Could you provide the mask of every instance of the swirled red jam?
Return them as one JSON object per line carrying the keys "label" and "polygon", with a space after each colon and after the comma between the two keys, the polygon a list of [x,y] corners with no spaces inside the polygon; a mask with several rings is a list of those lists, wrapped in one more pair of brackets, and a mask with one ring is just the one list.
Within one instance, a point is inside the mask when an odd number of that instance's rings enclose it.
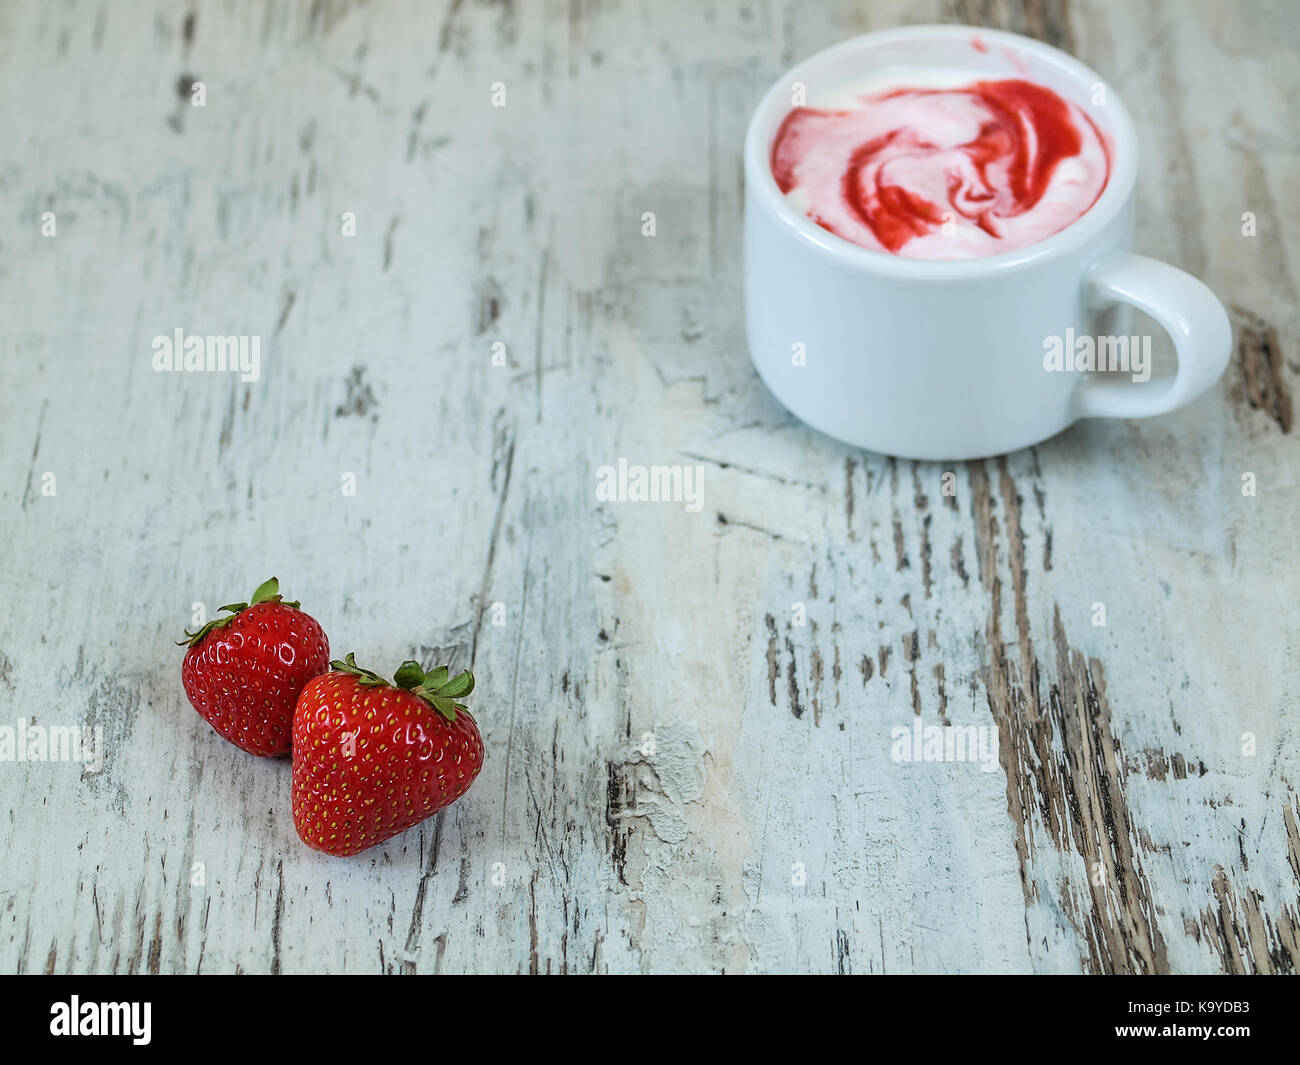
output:
{"label": "swirled red jam", "polygon": [[831,233],[862,247],[918,259],[966,259],[997,254],[1029,246],[1071,225],[1097,201],[1109,178],[1109,154],[1105,137],[1085,111],[1042,85],[1018,78],[937,86],[897,85],[873,91],[850,90],[826,108],[797,107],[785,117],[772,146],[770,170],[792,207]]}

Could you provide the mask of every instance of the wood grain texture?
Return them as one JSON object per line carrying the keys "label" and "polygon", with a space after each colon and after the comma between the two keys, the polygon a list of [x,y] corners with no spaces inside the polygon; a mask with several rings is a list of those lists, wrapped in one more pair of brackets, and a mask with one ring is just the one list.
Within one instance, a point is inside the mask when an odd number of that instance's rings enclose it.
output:
{"label": "wood grain texture", "polygon": [[[0,297],[2,311],[0,719],[102,729],[105,765],[0,762],[0,968],[28,972],[1292,972],[1300,956],[1296,515],[1300,494],[1292,405],[1300,348],[1294,264],[1300,249],[1300,24],[1292,5],[971,0],[864,3],[153,3],[0,7]],[[1110,79],[1134,112],[1143,146],[1137,248],[1194,272],[1233,307],[1237,357],[1220,385],[1184,411],[1148,422],[1088,422],[1029,452],[951,467],[867,455],[823,438],[787,416],[754,376],[744,347],[740,282],[741,139],[752,105],[784,68],[825,45],[871,28],[959,20],[1024,32],[1071,50]],[[303,848],[290,825],[288,764],[250,758],[219,740],[185,703],[172,644],[197,600],[213,610],[274,572],[345,651],[381,667],[411,656],[474,668],[488,763],[465,800],[359,859],[332,860]],[[174,331],[261,337],[261,379],[153,372],[151,341]],[[617,462],[699,466],[702,508],[597,499],[597,469]],[[895,762],[891,731],[918,721],[996,734],[994,762]]]}

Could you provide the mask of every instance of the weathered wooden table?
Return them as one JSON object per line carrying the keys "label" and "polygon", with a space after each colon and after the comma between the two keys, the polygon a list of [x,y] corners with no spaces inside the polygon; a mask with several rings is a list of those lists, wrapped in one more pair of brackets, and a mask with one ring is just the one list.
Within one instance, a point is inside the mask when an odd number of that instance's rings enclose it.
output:
{"label": "weathered wooden table", "polygon": [[[1292,4],[990,2],[566,4],[234,3],[193,8],[159,1],[133,5],[11,3],[0,10],[0,304],[3,308],[0,725],[99,729],[103,766],[16,758],[0,764],[7,813],[0,843],[0,965],[20,971],[1292,971],[1300,954],[1300,758],[1297,754],[1297,444],[1289,395],[1298,369],[1300,21]],[[1235,310],[1235,359],[1220,386],[1185,411],[1150,423],[1085,423],[1033,451],[957,466],[893,461],[836,445],[788,417],[751,372],[741,326],[739,145],[752,104],[784,67],[839,38],[900,23],[956,20],[1024,31],[1072,51],[1108,76],[1134,112],[1144,146],[1138,247],[1203,277]],[[489,763],[470,795],[435,819],[354,860],[307,851],[290,825],[288,763],[247,757],[217,738],[186,704],[174,645],[192,610],[242,598],[271,573],[325,625],[334,647],[387,670],[408,655],[473,668]],[[257,336],[260,375],[154,372],[155,336]],[[699,506],[598,499],[601,466],[700,466]],[[914,761],[914,724],[973,727],[991,761]]]}

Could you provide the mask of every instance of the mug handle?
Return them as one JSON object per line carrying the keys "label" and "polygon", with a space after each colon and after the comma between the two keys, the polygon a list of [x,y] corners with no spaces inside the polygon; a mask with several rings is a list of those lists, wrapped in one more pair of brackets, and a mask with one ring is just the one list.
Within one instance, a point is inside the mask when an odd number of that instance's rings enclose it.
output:
{"label": "mug handle", "polygon": [[1162,414],[1186,405],[1215,383],[1225,370],[1231,354],[1231,327],[1224,307],[1207,286],[1189,274],[1164,262],[1128,252],[1115,252],[1091,267],[1084,281],[1084,304],[1092,312],[1117,303],[1134,306],[1149,315],[1167,331],[1175,346],[1178,366],[1176,376],[1161,383],[1108,380],[1094,375],[1084,376],[1075,393],[1076,417],[1140,418]]}

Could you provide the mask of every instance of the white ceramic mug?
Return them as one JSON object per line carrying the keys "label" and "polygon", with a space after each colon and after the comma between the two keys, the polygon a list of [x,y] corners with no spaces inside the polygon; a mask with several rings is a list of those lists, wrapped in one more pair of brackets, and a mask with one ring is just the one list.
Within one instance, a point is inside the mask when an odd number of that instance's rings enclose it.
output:
{"label": "white ceramic mug", "polygon": [[[765,95],[752,117],[745,142],[745,293],[748,341],[753,362],[768,388],[789,410],[816,429],[855,446],[911,459],[965,459],[996,455],[1040,442],[1085,417],[1144,417],[1168,412],[1191,401],[1220,378],[1229,358],[1232,334],[1224,308],[1204,284],[1175,267],[1131,253],[1138,150],[1133,124],[1123,104],[1097,74],[1057,49],[1018,35],[961,26],[917,26],[868,34],[819,53],[790,71]],[[809,101],[891,66],[959,67],[979,78],[1025,77],[1085,107],[1103,87],[1104,103],[1088,111],[1111,139],[1110,177],[1097,202],[1073,224],[1034,245],[994,256],[954,261],[915,260],[855,246],[824,230],[787,204],[770,170],[770,147],[800,82]],[[1156,320],[1173,338],[1178,364],[1176,376],[1136,382],[1128,375],[1053,371],[1043,367],[1048,337],[1126,335],[1130,305]]]}

